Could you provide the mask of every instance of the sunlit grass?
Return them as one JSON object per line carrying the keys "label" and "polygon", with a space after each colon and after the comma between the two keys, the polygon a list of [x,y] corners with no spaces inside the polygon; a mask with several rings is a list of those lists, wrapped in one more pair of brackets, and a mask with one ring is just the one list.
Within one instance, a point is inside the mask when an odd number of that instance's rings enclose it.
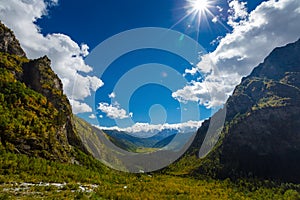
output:
{"label": "sunlit grass", "polygon": [[[300,199],[299,195],[300,185],[286,184],[279,184],[268,181],[249,180],[243,179],[233,182],[228,179],[224,180],[216,180],[208,177],[196,178],[183,173],[175,173],[176,167],[173,168],[173,173],[159,172],[148,174],[132,174],[115,171],[103,166],[100,162],[80,153],[76,156],[78,160],[86,160],[85,165],[79,165],[63,164],[39,158],[31,158],[25,155],[19,155],[1,151],[0,162],[1,167],[0,174],[0,191],[0,199],[35,199],[39,198],[48,199]],[[23,182],[31,182],[35,183],[44,182],[66,183],[67,187],[65,187],[59,191],[56,187],[36,187],[32,188],[28,191],[20,191],[16,192],[8,190],[7,184],[12,183],[21,183]],[[90,184],[92,183],[98,186],[93,192],[82,192],[77,190],[80,184]],[[188,167],[185,172],[189,172]]]}

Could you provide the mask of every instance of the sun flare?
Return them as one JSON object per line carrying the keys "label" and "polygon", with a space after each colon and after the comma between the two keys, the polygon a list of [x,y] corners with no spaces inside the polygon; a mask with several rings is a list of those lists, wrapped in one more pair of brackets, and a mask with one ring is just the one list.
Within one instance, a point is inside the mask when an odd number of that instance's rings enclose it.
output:
{"label": "sun flare", "polygon": [[207,15],[213,16],[211,10],[214,6],[214,0],[186,0],[187,2],[186,9],[188,13],[187,14],[189,15],[201,17],[207,18]]}
{"label": "sun flare", "polygon": [[202,12],[208,9],[209,4],[208,0],[194,0],[189,3],[191,3],[191,7],[194,8],[192,9],[198,12]]}
{"label": "sun flare", "polygon": [[185,20],[186,20],[187,27],[186,31],[197,31],[197,39],[196,37],[197,41],[200,34],[200,32],[201,26],[205,26],[210,29],[210,24],[212,23],[216,23],[220,24],[226,29],[229,31],[225,25],[219,20],[217,20],[217,16],[214,13],[221,9],[223,10],[224,9],[216,5],[218,0],[185,0],[185,5],[182,7],[184,8],[186,12],[184,16],[177,21],[170,29],[171,29],[177,25]]}

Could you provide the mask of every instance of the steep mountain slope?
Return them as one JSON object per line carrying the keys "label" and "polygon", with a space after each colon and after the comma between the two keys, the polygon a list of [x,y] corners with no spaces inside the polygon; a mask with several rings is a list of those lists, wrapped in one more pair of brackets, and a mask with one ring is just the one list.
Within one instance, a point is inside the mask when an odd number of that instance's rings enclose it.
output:
{"label": "steep mountain slope", "polygon": [[121,160],[114,154],[114,150],[112,147],[111,149],[109,144],[107,144],[106,135],[103,131],[89,124],[89,123],[78,117],[74,116],[73,120],[74,122],[74,126],[77,131],[79,136],[89,155],[91,155],[98,160],[102,161],[102,163],[107,163],[107,165],[119,166],[119,168],[124,168],[125,170],[125,167]]}
{"label": "steep mountain slope", "polygon": [[172,141],[175,136],[175,134],[169,136],[165,138],[164,138],[153,145],[153,148],[162,148],[166,146]]}
{"label": "steep mountain slope", "polygon": [[[0,23],[0,138],[0,199],[221,199],[299,199],[299,185],[251,180],[241,180],[237,182],[232,182],[228,180],[215,180],[210,178],[196,179],[185,176],[172,176],[161,173],[141,174],[124,173],[109,169],[100,162],[92,157],[74,149],[82,148],[83,144],[94,157],[125,168],[127,163],[133,161],[126,155],[119,161],[120,151],[116,151],[104,140],[105,134],[100,130],[92,126],[83,120],[72,115],[68,101],[62,90],[61,83],[57,77],[50,68],[50,60],[46,57],[34,60],[29,60],[10,31]],[[196,139],[189,152],[191,154],[195,154],[204,138],[209,122],[207,120],[199,130]],[[287,84],[295,83],[298,75],[285,77],[282,81]],[[164,159],[173,152],[162,151]],[[71,164],[75,153],[77,154],[75,162],[81,165]],[[165,145],[170,139],[166,138],[162,141]],[[187,136],[181,135],[180,141]],[[188,166],[192,167],[193,159]]]}
{"label": "steep mountain slope", "polygon": [[52,70],[50,66],[50,61],[46,56],[35,60],[28,60],[18,41],[14,36],[13,33],[0,22],[0,128],[1,148],[15,152],[19,152],[34,156],[42,157],[53,160],[58,160],[64,162],[72,162],[73,152],[72,145],[86,151],[75,128],[73,123],[71,107],[67,98],[63,93],[61,80],[58,77]]}
{"label": "steep mountain slope", "polygon": [[[250,75],[242,80],[241,84],[236,87],[233,94],[228,100],[226,104],[226,122],[219,141],[212,152],[205,158],[201,162],[200,167],[193,173],[204,173],[223,178],[230,177],[236,178],[240,176],[255,176],[265,178],[273,178],[287,181],[300,182],[300,138],[300,39],[296,42],[283,47],[277,48],[265,59],[263,63],[256,67]],[[209,126],[210,121],[208,119],[198,131],[196,138],[189,151],[189,155],[195,154],[196,149],[200,147]]]}
{"label": "steep mountain slope", "polygon": [[3,25],[0,20],[0,52],[5,52],[9,54],[16,55],[20,57],[24,57],[26,56],[24,51],[23,50],[20,46],[19,42],[15,37],[12,31]]}

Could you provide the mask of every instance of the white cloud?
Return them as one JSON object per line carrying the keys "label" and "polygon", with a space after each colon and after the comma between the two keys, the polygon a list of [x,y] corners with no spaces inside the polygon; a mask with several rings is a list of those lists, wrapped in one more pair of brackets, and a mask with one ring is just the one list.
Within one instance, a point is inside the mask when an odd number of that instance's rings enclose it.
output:
{"label": "white cloud", "polygon": [[96,115],[94,114],[92,114],[88,117],[91,119],[96,119]]}
{"label": "white cloud", "polygon": [[219,17],[215,16],[214,17],[212,20],[213,23],[217,23],[218,22],[218,18]]}
{"label": "white cloud", "polygon": [[79,45],[66,35],[58,33],[49,34],[44,37],[40,32],[40,28],[35,24],[36,20],[41,18],[47,14],[47,8],[57,4],[58,0],[47,1],[41,0],[28,0],[24,1],[16,0],[0,0],[0,18],[3,23],[13,30],[21,45],[29,58],[37,58],[46,55],[51,59],[52,63],[51,67],[59,76],[63,83],[64,91],[70,100],[72,100],[72,105],[73,111],[77,113],[86,112],[88,105],[79,102],[78,100],[82,100],[91,95],[91,91],[95,91],[104,84],[99,78],[93,76],[83,75],[81,74],[92,72],[92,67],[85,64],[83,58],[88,55],[88,46],[84,44]]}
{"label": "white cloud", "polygon": [[84,44],[81,44],[81,54],[84,58],[85,57],[89,54],[89,50],[88,52],[89,48],[88,45]]}
{"label": "white cloud", "polygon": [[239,21],[246,19],[248,16],[248,14],[246,4],[248,3],[244,2],[240,2],[239,0],[233,0],[229,2],[229,8],[230,8],[228,12],[229,14],[228,20],[228,24],[232,26],[233,27],[239,25]]}
{"label": "white cloud", "polygon": [[219,6],[216,6],[216,7],[220,13],[221,12],[223,11],[223,8]]}
{"label": "white cloud", "polygon": [[99,106],[100,107],[96,108],[104,113],[106,113],[107,117],[111,118],[112,119],[123,119],[128,118],[132,115],[134,114],[130,113],[127,116],[127,112],[123,109],[117,104],[113,105],[103,102],[101,103],[99,103]]}
{"label": "white cloud", "polygon": [[239,75],[235,73],[228,76],[222,74],[222,77],[213,75],[211,74],[206,77],[204,82],[193,81],[182,89],[176,91],[176,92],[172,93],[172,97],[182,102],[192,101],[199,102],[199,104],[206,106],[207,108],[216,107],[221,105],[225,102],[232,91],[232,87],[238,84]]}
{"label": "white cloud", "polygon": [[103,83],[100,79],[96,78],[98,77],[85,76],[85,77],[77,73],[71,83],[70,80],[69,80],[64,83],[66,83],[64,89],[67,89],[68,91],[72,91],[70,95],[68,96],[70,99],[83,100],[87,97],[91,95],[91,90],[94,91],[95,91],[104,84]]}
{"label": "white cloud", "polygon": [[184,76],[188,74],[194,75],[198,72],[197,68],[193,68],[191,69],[185,69],[185,73],[182,75]]}
{"label": "white cloud", "polygon": [[113,92],[107,96],[109,96],[109,98],[115,98],[116,96],[117,95]]}
{"label": "white cloud", "polygon": [[73,113],[76,114],[86,112],[92,112],[92,108],[90,106],[85,103],[73,100],[70,100],[70,104],[72,105]]}
{"label": "white cloud", "polygon": [[166,129],[172,129],[177,130],[180,132],[192,132],[197,130],[201,125],[203,121],[189,121],[185,122],[176,124],[169,124],[167,123],[163,124],[159,124],[139,123],[135,123],[133,126],[125,128],[121,128],[116,126],[112,127],[103,127],[95,125],[98,128],[102,130],[113,130],[122,131],[130,133],[154,133],[158,131],[162,131]]}
{"label": "white cloud", "polygon": [[182,89],[173,93],[172,96],[182,102],[189,101],[196,101],[209,107],[218,106],[223,104],[236,86],[240,81],[243,76],[247,76],[274,48],[296,41],[300,36],[300,26],[298,26],[300,19],[300,0],[270,0],[260,4],[258,7],[249,14],[244,13],[245,9],[240,5],[237,6],[235,1],[233,6],[235,10],[232,19],[241,18],[245,18],[233,24],[233,31],[220,40],[219,44],[215,51],[203,56],[201,61],[195,68],[185,71],[194,74],[197,72],[207,73],[203,82],[199,82],[193,81]]}
{"label": "white cloud", "polygon": [[215,64],[212,61],[212,60],[209,54],[207,54],[201,57],[201,62],[199,62],[196,66],[198,67],[194,70],[198,71],[200,70],[201,72],[206,74],[207,73],[211,73],[213,69],[212,66]]}

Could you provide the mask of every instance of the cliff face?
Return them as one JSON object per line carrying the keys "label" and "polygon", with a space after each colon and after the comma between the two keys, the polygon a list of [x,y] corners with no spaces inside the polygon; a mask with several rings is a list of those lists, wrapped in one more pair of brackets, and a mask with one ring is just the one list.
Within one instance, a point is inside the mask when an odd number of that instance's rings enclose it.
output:
{"label": "cliff face", "polygon": [[10,54],[16,55],[21,57],[25,57],[25,53],[21,47],[18,41],[15,37],[12,31],[3,25],[0,20],[0,52],[6,52]]}
{"label": "cliff face", "polygon": [[[221,139],[218,143],[215,148],[204,160],[211,165],[205,166],[201,166],[197,171],[206,173],[208,172],[222,178],[229,177],[239,177],[241,174],[246,176],[251,175],[264,178],[272,178],[287,181],[300,182],[300,176],[300,133],[300,40],[281,48],[277,48],[265,59],[263,63],[256,67],[250,75],[242,80],[241,84],[236,87],[233,94],[226,103],[227,110],[225,127],[222,132]],[[208,120],[201,129],[198,130],[199,140],[194,142],[194,144],[202,144],[201,139],[205,136],[209,122]]]}
{"label": "cliff face", "polygon": [[71,162],[73,153],[72,146],[85,150],[77,133],[73,123],[73,117],[71,107],[67,98],[63,93],[61,81],[51,68],[51,61],[45,56],[35,60],[28,60],[18,41],[10,30],[0,23],[0,100],[1,104],[0,111],[0,127],[1,147],[14,152],[19,152],[35,156],[45,157],[46,159],[59,160],[65,162]]}
{"label": "cliff face", "polygon": [[61,81],[56,74],[52,71],[51,67],[51,62],[47,56],[34,60],[31,60],[23,65],[23,75],[21,79],[27,86],[45,96],[53,105],[57,109],[58,113],[58,123],[61,128],[58,132],[66,136],[69,144],[80,148],[81,150],[86,151],[80,139],[74,126],[72,110],[69,102],[67,98],[63,93],[63,86]]}

